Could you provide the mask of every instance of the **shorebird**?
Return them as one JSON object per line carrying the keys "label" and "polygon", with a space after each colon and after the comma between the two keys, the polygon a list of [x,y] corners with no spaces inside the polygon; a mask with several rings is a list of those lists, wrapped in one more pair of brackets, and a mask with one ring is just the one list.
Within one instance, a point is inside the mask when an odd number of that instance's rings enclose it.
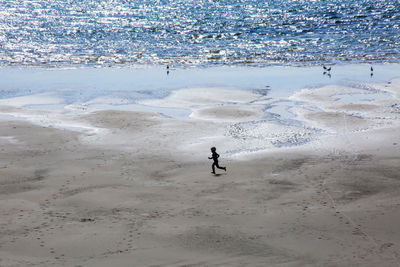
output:
{"label": "shorebird", "polygon": [[373,67],[371,65],[370,69],[372,73],[373,70]]}
{"label": "shorebird", "polygon": [[331,69],[331,67],[327,68],[324,64],[323,67],[323,69],[329,72]]}

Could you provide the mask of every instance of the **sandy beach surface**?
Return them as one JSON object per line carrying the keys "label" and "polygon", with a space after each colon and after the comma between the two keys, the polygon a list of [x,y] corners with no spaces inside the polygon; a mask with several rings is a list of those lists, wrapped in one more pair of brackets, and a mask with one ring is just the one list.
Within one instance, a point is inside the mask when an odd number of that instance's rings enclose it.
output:
{"label": "sandy beach surface", "polygon": [[[168,114],[153,111],[113,110],[106,108],[91,110],[101,99],[79,104],[65,104],[74,112],[60,113],[48,108],[63,103],[56,97],[44,93],[25,98],[20,96],[0,101],[0,266],[277,266],[400,266],[400,156],[400,80],[392,80],[385,83],[376,83],[366,88],[329,85],[299,90],[279,102],[289,106],[290,113],[302,124],[277,123],[264,116],[265,105],[279,110],[272,100],[255,91],[208,88],[183,88],[156,99],[142,99],[134,104],[166,110]],[[216,146],[221,156],[220,165],[227,166],[227,172],[217,170],[218,175],[211,175],[210,146]],[[24,106],[27,101],[47,108],[38,109]],[[169,116],[174,110],[181,114],[189,110],[187,117]]]}

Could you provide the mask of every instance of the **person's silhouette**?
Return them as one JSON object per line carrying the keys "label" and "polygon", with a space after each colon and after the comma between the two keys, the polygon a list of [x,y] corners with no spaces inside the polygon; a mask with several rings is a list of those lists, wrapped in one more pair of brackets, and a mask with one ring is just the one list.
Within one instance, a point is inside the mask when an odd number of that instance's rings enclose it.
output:
{"label": "person's silhouette", "polygon": [[217,153],[216,152],[216,148],[214,147],[211,148],[212,156],[207,158],[212,159],[213,159],[214,163],[213,161],[212,168],[212,173],[215,174],[215,166],[219,169],[224,169],[222,170],[226,171],[226,167],[220,167],[218,163],[219,154]]}

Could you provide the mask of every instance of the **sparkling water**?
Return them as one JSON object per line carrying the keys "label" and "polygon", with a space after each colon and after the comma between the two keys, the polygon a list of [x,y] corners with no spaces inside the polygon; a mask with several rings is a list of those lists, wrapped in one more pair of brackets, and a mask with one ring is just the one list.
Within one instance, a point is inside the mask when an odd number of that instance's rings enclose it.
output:
{"label": "sparkling water", "polygon": [[258,66],[275,65],[307,65],[341,63],[348,62],[356,63],[399,62],[400,28],[400,2],[391,0],[327,0],[323,1],[289,0],[264,1],[258,0],[177,0],[173,1],[163,0],[0,0],[0,66],[20,65],[47,66],[124,66],[169,64],[177,66],[254,65]]}

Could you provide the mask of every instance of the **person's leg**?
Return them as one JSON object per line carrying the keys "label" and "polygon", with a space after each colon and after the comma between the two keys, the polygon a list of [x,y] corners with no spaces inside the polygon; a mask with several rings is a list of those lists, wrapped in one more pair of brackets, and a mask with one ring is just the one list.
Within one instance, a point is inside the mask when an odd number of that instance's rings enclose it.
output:
{"label": "person's leg", "polygon": [[215,173],[215,163],[213,163],[212,166],[212,173],[216,174]]}
{"label": "person's leg", "polygon": [[226,171],[226,167],[220,167],[217,161],[215,164],[218,169],[222,169]]}

